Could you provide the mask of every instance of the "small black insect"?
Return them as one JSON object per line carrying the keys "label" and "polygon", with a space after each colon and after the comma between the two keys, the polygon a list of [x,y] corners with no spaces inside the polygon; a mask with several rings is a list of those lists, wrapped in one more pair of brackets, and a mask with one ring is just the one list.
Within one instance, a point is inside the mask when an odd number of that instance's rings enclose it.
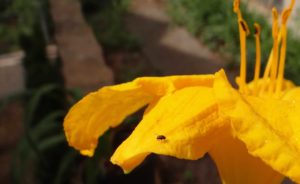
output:
{"label": "small black insect", "polygon": [[165,140],[167,138],[163,135],[158,135],[156,139],[159,141]]}

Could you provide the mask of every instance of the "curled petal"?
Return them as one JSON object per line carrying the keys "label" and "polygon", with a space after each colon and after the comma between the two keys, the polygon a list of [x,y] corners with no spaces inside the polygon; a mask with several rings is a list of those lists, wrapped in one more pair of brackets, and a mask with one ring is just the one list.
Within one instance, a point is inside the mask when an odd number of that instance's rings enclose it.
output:
{"label": "curled petal", "polygon": [[218,135],[223,129],[225,120],[218,118],[217,108],[211,88],[203,87],[189,87],[177,91],[172,94],[167,95],[161,98],[153,109],[145,115],[143,119],[130,136],[118,148],[110,160],[114,163],[121,166],[125,172],[130,171],[143,161],[145,157],[151,153],[174,156],[178,158],[191,159],[197,159],[203,156],[214,144]]}
{"label": "curled petal", "polygon": [[152,103],[151,107],[155,105],[155,101],[161,97],[167,94],[183,88],[187,86],[212,86],[214,78],[214,75],[196,75],[192,76],[181,76],[159,77],[150,77],[138,78],[134,81],[118,85],[105,87],[95,92],[91,93],[86,96],[71,108],[64,121],[64,128],[67,139],[70,145],[81,151],[83,155],[92,156],[97,145],[98,141],[98,137],[102,135],[105,131],[111,127],[114,127],[118,125],[128,116],[147,104]]}
{"label": "curled petal", "polygon": [[71,108],[64,121],[64,128],[67,139],[70,145],[81,151],[81,153],[88,156],[92,156],[97,145],[99,136],[103,134],[108,128],[116,126],[128,115],[136,111],[151,101],[153,97],[149,94],[141,90],[140,87],[132,83],[128,83],[111,87],[105,87],[96,92],[91,93],[86,96]]}

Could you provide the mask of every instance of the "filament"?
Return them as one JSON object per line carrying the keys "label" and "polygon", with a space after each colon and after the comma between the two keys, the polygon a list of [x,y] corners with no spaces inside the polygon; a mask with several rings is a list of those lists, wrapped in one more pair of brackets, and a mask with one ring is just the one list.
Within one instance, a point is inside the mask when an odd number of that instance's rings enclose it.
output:
{"label": "filament", "polygon": [[261,59],[261,54],[260,37],[261,29],[259,24],[255,23],[254,25],[255,29],[255,36],[256,52],[256,60],[255,65],[254,82],[254,93],[256,93],[258,86],[258,80],[260,75]]}

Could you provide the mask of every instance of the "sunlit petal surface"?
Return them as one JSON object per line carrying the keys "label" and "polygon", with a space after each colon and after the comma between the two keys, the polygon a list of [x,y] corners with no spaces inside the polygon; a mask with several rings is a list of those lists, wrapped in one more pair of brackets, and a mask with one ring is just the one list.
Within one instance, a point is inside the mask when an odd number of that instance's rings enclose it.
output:
{"label": "sunlit petal surface", "polygon": [[[213,96],[212,88],[202,87],[189,87],[176,91],[175,93],[164,96],[150,112],[146,114],[134,131],[127,140],[123,142],[121,146],[117,150],[111,159],[113,163],[120,165],[125,171],[130,171],[146,157],[150,152],[166,155],[171,155],[179,158],[192,159],[198,159],[205,153],[208,151],[217,137],[219,131],[221,131],[223,124],[217,113],[217,106]],[[158,137],[163,135],[164,139]]]}
{"label": "sunlit petal surface", "polygon": [[149,103],[154,104],[158,98],[164,95],[183,88],[187,86],[212,86],[214,80],[213,75],[206,75],[202,76],[181,76],[163,77],[159,78],[157,77],[149,77],[139,78],[131,82],[113,86],[105,87],[95,92],[89,94],[72,107],[65,118],[64,123],[65,134],[70,145],[81,151],[82,154],[92,156],[97,145],[99,136],[103,134],[108,128],[117,126],[120,123],[128,116]]}
{"label": "sunlit petal surface", "polygon": [[224,80],[218,80],[218,77],[214,89],[220,105],[220,111],[224,116],[228,116],[231,120],[232,134],[245,143],[249,153],[254,156],[261,158],[264,162],[280,173],[290,177],[296,181],[300,181],[300,154],[299,150],[300,146],[299,140],[300,136],[300,127],[298,122],[300,122],[299,109],[300,104],[290,103],[291,102],[272,98],[261,98],[250,96],[243,96],[230,87],[230,85]]}

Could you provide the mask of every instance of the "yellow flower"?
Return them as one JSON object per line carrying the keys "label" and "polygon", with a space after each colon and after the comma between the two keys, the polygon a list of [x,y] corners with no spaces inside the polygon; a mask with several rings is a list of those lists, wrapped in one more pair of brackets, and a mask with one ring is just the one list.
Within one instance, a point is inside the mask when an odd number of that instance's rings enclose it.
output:
{"label": "yellow flower", "polygon": [[239,0],[234,1],[234,10],[238,17],[241,45],[241,62],[240,75],[237,80],[239,87],[237,91],[229,83],[223,70],[213,75],[202,75],[155,77],[143,77],[127,83],[102,88],[96,92],[89,94],[72,107],[65,119],[64,127],[68,143],[85,155],[92,156],[97,145],[98,138],[109,128],[117,126],[129,115],[148,104],[142,120],[133,132],[119,147],[111,158],[112,162],[122,167],[127,173],[138,165],[151,153],[174,156],[178,158],[194,160],[200,158],[207,152],[212,156],[219,170],[223,183],[238,184],[251,184],[280,183],[285,175],[300,184],[300,88],[294,86],[292,82],[284,79],[284,71],[286,47],[286,23],[294,4],[293,0],[288,8],[283,11],[280,29],[278,23],[278,12],[273,8],[273,22],[272,33],[274,44],[263,77],[259,79],[260,67],[260,43],[259,38],[260,30],[259,25],[255,23],[256,55],[256,63],[254,80],[246,84],[246,37],[249,33],[248,27],[242,16],[239,7]]}

